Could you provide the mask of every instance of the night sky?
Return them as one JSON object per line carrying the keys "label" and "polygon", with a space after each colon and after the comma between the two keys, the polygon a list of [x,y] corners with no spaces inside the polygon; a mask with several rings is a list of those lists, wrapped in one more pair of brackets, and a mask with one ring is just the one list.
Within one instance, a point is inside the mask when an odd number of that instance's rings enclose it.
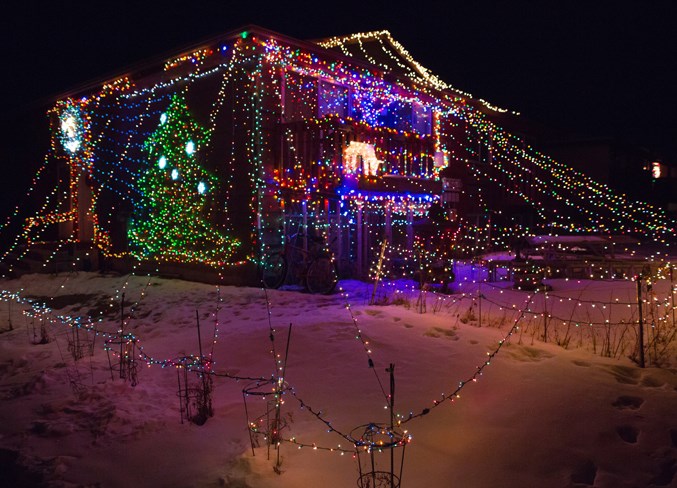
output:
{"label": "night sky", "polygon": [[306,2],[150,1],[124,2],[75,1],[31,2],[3,2],[0,28],[5,66],[0,83],[1,163],[7,179],[15,179],[18,185],[3,194],[3,200],[28,187],[26,178],[39,166],[48,140],[44,112],[60,93],[92,80],[113,76],[131,64],[170,53],[198,41],[252,23],[302,40],[359,32],[386,29],[422,64],[451,85],[497,105],[517,111],[532,119],[587,136],[615,136],[647,146],[671,161],[677,160],[677,93],[677,3],[670,0],[632,1],[525,1],[366,2]]}

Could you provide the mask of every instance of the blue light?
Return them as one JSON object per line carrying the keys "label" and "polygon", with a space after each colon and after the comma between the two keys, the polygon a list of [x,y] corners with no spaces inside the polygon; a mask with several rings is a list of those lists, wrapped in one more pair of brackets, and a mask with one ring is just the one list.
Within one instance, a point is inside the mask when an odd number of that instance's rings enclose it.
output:
{"label": "blue light", "polygon": [[179,174],[178,169],[174,168],[171,173],[171,176],[172,180],[176,180],[179,178]]}
{"label": "blue light", "polygon": [[193,154],[195,151],[195,145],[193,141],[188,141],[186,145],[185,152],[189,155]]}
{"label": "blue light", "polygon": [[158,165],[160,169],[164,169],[166,167],[167,161],[165,156],[162,156],[159,158]]}
{"label": "blue light", "polygon": [[162,113],[160,116],[160,123],[163,124],[167,121],[167,115],[166,113]]}
{"label": "blue light", "polygon": [[207,188],[205,183],[201,181],[198,185],[197,187],[198,191],[200,194],[204,194],[205,193]]}

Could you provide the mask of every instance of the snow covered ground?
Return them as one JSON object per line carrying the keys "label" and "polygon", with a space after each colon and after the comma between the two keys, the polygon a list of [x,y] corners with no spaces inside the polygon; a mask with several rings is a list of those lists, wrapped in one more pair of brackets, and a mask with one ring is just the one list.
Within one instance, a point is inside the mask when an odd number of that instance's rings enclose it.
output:
{"label": "snow covered ground", "polygon": [[[350,443],[310,412],[314,412],[342,434],[372,422],[387,424],[388,365],[395,364],[395,411],[405,420],[430,408],[429,413],[401,424],[413,440],[406,446],[401,487],[626,487],[677,486],[677,359],[672,349],[661,356],[672,366],[640,368],[628,358],[637,339],[635,326],[603,327],[587,323],[633,321],[634,282],[554,281],[549,296],[512,290],[508,287],[462,281],[451,295],[421,294],[419,290],[399,284],[378,288],[375,299],[384,305],[369,305],[374,285],[357,282],[340,282],[345,292],[323,297],[295,291],[213,286],[154,277],[83,274],[29,275],[0,283],[5,300],[0,302],[0,453],[4,486],[199,487],[357,487],[358,469]],[[242,391],[250,382],[226,376],[271,378],[275,368],[271,347],[283,359],[290,323],[292,327],[285,379],[293,389],[284,395],[281,413],[287,424],[282,433],[279,474],[274,471],[278,453],[268,450],[262,438],[252,454]],[[213,416],[203,425],[180,421],[176,359],[199,354],[196,309],[199,316],[203,353],[214,358]],[[136,335],[146,362],[139,358],[138,384],[133,387],[108,365],[118,359],[104,350],[104,341],[119,330],[120,300],[124,292],[125,331]],[[86,346],[93,341],[93,353],[75,361],[69,347],[75,329],[63,321],[79,319],[78,340]],[[250,418],[266,409],[266,400],[250,395],[246,405]],[[51,310],[36,318],[25,314],[29,298]],[[653,285],[656,297],[669,297],[669,281]],[[373,456],[388,471],[390,451]],[[40,345],[42,323],[50,341]],[[446,399],[466,380],[453,402]],[[618,357],[603,357],[606,345]],[[402,448],[395,449],[395,458],[401,460]],[[548,342],[541,340],[546,326]]]}

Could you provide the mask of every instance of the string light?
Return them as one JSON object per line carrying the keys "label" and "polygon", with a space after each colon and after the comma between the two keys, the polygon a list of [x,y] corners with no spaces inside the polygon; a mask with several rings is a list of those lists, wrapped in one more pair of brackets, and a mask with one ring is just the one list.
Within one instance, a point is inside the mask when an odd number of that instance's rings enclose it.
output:
{"label": "string light", "polygon": [[[318,42],[317,49],[297,46],[254,32],[223,39],[167,60],[161,77],[130,74],[102,84],[98,91],[59,101],[49,115],[56,118],[46,164],[69,167],[69,171],[37,215],[26,220],[23,238],[31,245],[40,241],[48,226],[70,223],[75,227],[67,242],[86,240],[88,226],[93,226],[93,242],[104,256],[202,263],[220,270],[258,259],[286,238],[287,225],[275,225],[279,212],[284,216],[296,202],[307,206],[309,219],[325,234],[349,234],[349,259],[355,259],[357,244],[354,236],[357,214],[389,209],[388,222],[365,226],[369,243],[378,242],[377,233],[406,235],[407,259],[417,259],[410,253],[415,241],[409,236],[414,220],[424,218],[431,205],[440,203],[440,169],[446,166],[463,171],[464,187],[459,190],[460,205],[446,226],[440,226],[422,249],[430,259],[476,256],[490,248],[507,248],[511,240],[539,233],[634,233],[664,241],[677,227],[666,214],[650,205],[633,202],[541,153],[495,124],[481,109],[502,110],[445,84],[415,60],[386,30],[334,38]],[[538,217],[529,227],[501,211],[501,198],[512,198]],[[357,58],[372,59],[372,67],[350,61]],[[348,59],[334,57],[329,49],[342,51]],[[185,241],[191,233],[196,244]],[[92,190],[87,202],[86,187]]]}

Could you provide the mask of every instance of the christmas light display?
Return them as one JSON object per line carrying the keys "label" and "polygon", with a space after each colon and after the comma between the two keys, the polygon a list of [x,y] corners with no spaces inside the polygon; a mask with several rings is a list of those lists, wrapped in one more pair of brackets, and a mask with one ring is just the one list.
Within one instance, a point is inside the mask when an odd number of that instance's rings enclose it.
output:
{"label": "christmas light display", "polygon": [[61,140],[64,147],[71,153],[76,153],[81,147],[83,143],[83,133],[84,131],[82,119],[79,112],[75,107],[71,106],[64,110],[60,117],[60,122]]}
{"label": "christmas light display", "polygon": [[[630,233],[664,242],[677,226],[666,214],[650,205],[635,202],[544,155],[498,126],[488,114],[503,110],[447,85],[419,64],[387,31],[363,33],[318,42],[316,49],[281,40],[268,32],[231,35],[178,55],[157,67],[157,76],[133,73],[102,84],[100,89],[57,102],[53,111],[53,142],[45,165],[69,166],[69,177],[58,184],[37,215],[28,218],[22,239],[30,245],[44,241],[47,227],[59,226],[60,238],[66,242],[90,242],[105,256],[206,264],[228,274],[224,268],[262,259],[284,244],[295,218],[322,235],[335,237],[337,262],[360,263],[358,272],[364,276],[385,236],[406,262],[417,262],[414,241],[425,242],[426,261],[433,262],[445,256],[475,257],[490,249],[507,249],[515,240],[534,234],[581,233]],[[442,200],[441,170],[455,170],[454,200]],[[446,218],[428,226],[428,210],[442,201]]]}
{"label": "christmas light display", "polygon": [[213,224],[208,221],[209,215],[205,210],[208,204],[208,188],[215,189],[219,180],[199,165],[197,154],[207,143],[208,133],[191,116],[183,97],[177,94],[173,98],[157,129],[143,144],[150,161],[160,161],[157,165],[153,163],[137,183],[144,197],[135,210],[129,232],[129,236],[132,253],[140,258],[159,257],[172,260],[188,259],[213,263],[225,262],[232,254],[237,242],[220,234]]}

